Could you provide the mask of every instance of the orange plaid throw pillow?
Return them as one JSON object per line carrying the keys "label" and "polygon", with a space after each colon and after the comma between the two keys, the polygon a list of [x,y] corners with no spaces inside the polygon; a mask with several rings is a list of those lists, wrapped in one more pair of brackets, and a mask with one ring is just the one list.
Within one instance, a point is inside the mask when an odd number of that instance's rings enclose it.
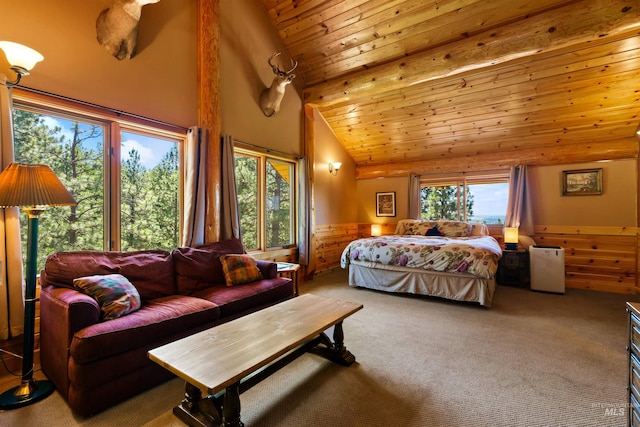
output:
{"label": "orange plaid throw pillow", "polygon": [[226,285],[230,286],[247,283],[263,279],[262,274],[258,267],[255,259],[249,255],[222,255],[220,259],[225,277]]}

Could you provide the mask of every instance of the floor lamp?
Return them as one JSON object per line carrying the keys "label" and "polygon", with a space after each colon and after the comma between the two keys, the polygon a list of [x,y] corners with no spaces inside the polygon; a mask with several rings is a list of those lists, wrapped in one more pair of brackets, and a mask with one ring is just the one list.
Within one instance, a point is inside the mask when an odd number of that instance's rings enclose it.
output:
{"label": "floor lamp", "polygon": [[45,165],[36,165],[12,163],[0,174],[0,207],[6,207],[21,206],[23,211],[29,216],[28,230],[26,276],[23,345],[22,378],[21,385],[0,394],[0,409],[13,409],[28,405],[44,398],[53,392],[55,386],[49,381],[34,381],[33,376],[33,368],[36,294],[37,256],[38,248],[38,219],[45,206],[69,206],[76,205],[76,201],[49,167]]}
{"label": "floor lamp", "polygon": [[[48,166],[40,165],[24,165],[12,163],[0,175],[0,207],[22,206],[29,217],[28,232],[26,283],[24,294],[25,301],[24,314],[22,380],[19,386],[0,394],[0,409],[13,409],[33,403],[49,395],[55,389],[50,381],[36,382],[33,378],[34,333],[35,325],[35,286],[37,269],[38,217],[45,205],[69,205],[76,203]],[[13,130],[10,88],[17,85],[22,77],[28,74],[35,64],[43,59],[42,55],[30,48],[13,42],[0,41],[0,141],[2,145],[2,153],[10,153],[10,159],[0,159],[4,163],[13,160]]]}

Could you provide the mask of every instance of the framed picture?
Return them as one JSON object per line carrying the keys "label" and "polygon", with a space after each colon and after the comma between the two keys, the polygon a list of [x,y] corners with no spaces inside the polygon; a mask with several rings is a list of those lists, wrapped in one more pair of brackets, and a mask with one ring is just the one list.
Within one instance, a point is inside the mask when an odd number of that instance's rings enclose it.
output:
{"label": "framed picture", "polygon": [[381,217],[396,217],[396,211],[395,192],[376,192],[376,216]]}
{"label": "framed picture", "polygon": [[602,168],[594,169],[571,170],[563,171],[563,196],[584,195],[601,195],[603,191],[602,178]]}

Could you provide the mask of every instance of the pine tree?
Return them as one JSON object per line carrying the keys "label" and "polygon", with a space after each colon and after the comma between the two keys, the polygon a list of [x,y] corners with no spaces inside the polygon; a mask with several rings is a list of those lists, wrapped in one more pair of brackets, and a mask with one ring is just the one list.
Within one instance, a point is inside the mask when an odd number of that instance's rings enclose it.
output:
{"label": "pine tree", "polygon": [[[70,133],[64,131],[63,127],[43,115],[14,108],[14,140],[15,158],[17,162],[48,165],[78,202],[78,207],[50,207],[41,214],[39,224],[39,247],[38,268],[43,267],[46,256],[55,251],[99,248],[103,246],[103,202],[101,196],[103,192],[103,127],[95,125],[67,121],[66,129],[72,129]],[[21,229],[27,230],[27,217],[21,214]],[[22,233],[23,251],[26,251],[26,233]]]}
{"label": "pine tree", "polygon": [[470,191],[468,186],[457,186],[426,187],[421,187],[421,198],[422,212],[421,216],[423,220],[437,220],[441,219],[454,220],[462,220],[463,212],[458,213],[458,189],[466,188],[466,212],[468,217],[473,216],[473,196]]}

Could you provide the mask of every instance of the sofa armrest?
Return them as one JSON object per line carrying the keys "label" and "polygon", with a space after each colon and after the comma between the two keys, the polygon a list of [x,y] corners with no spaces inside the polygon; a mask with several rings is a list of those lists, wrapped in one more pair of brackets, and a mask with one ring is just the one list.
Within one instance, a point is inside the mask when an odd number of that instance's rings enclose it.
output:
{"label": "sofa armrest", "polygon": [[277,264],[274,262],[262,260],[257,260],[257,265],[260,270],[262,274],[264,279],[272,279],[277,277]]}
{"label": "sofa armrest", "polygon": [[73,289],[51,286],[41,288],[40,299],[40,355],[42,368],[45,373],[53,382],[66,399],[68,392],[68,368],[69,350],[74,334],[85,327],[99,322],[100,316],[100,309],[96,301],[92,298]]}

